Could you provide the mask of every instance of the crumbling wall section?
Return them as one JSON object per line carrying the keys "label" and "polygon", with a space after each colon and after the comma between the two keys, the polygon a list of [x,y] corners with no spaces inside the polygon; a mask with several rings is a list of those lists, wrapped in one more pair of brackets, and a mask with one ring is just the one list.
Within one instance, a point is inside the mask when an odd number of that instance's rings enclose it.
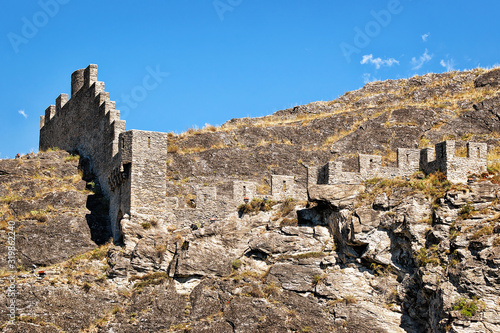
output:
{"label": "crumbling wall section", "polygon": [[427,174],[440,171],[446,175],[449,180],[455,183],[466,182],[469,174],[479,174],[487,170],[487,144],[471,142],[467,143],[467,157],[455,157],[455,141],[448,140],[437,144],[436,143],[435,148],[416,149],[402,148],[397,149],[397,167],[386,167],[382,166],[382,156],[363,154],[358,154],[358,159],[359,165],[358,172],[344,172],[342,162],[338,161],[331,161],[321,168],[313,167],[308,167],[308,185],[325,184],[334,185],[338,184],[351,185],[360,184],[368,179],[375,178],[384,178],[407,177],[420,170]]}
{"label": "crumbling wall section", "polygon": [[448,180],[455,183],[465,183],[470,174],[480,174],[487,171],[487,143],[467,142],[467,157],[456,157],[456,143],[452,140],[446,140],[435,145],[435,149],[429,148],[422,150],[420,163],[422,170],[427,174],[434,172],[439,171],[446,175]]}

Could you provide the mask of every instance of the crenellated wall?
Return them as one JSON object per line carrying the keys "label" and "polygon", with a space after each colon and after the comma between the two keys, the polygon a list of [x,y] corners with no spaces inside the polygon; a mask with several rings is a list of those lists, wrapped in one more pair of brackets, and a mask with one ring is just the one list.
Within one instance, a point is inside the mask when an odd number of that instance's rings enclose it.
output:
{"label": "crenellated wall", "polygon": [[487,143],[467,142],[467,157],[457,157],[455,149],[455,141],[449,140],[443,142],[436,144],[434,149],[428,148],[422,151],[420,165],[421,169],[427,174],[437,171],[443,172],[451,182],[459,183],[460,182],[466,182],[469,174],[480,174],[487,171]]}
{"label": "crenellated wall", "polygon": [[164,213],[166,206],[166,171],[167,133],[132,130],[126,131],[126,122],[120,119],[120,112],[115,109],[115,104],[104,89],[104,83],[97,81],[97,65],[91,65],[86,68],[75,71],[71,76],[71,98],[66,94],[61,94],[54,105],[49,106],[41,118],[40,127],[40,151],[56,147],[89,158],[93,172],[98,178],[103,194],[110,199],[109,215],[115,241],[119,241],[121,234],[120,221],[124,216],[132,221],[135,217],[154,216]]}
{"label": "crenellated wall", "polygon": [[438,171],[443,172],[451,182],[457,183],[466,182],[469,174],[479,174],[486,171],[487,165],[487,144],[471,142],[467,143],[467,157],[455,157],[455,141],[450,140],[435,144],[435,148],[426,148],[421,150],[415,149],[399,148],[397,151],[397,167],[382,167],[382,156],[374,155],[359,154],[358,159],[359,165],[358,172],[344,172],[342,162],[338,161],[331,161],[322,167],[308,167],[308,184],[326,184],[330,185],[341,184],[360,184],[368,179],[375,178],[387,178],[404,177],[409,176],[421,169],[426,175]]}
{"label": "crenellated wall", "polygon": [[[40,151],[55,147],[89,158],[94,173],[98,177],[103,193],[110,201],[109,215],[115,241],[120,241],[122,224],[129,226],[145,220],[169,219],[180,225],[219,219],[235,214],[239,205],[254,198],[281,200],[292,198],[299,200],[307,199],[307,190],[297,186],[294,176],[271,175],[271,197],[257,194],[257,187],[255,182],[239,180],[233,182],[232,187],[218,193],[215,186],[199,186],[196,195],[196,206],[192,208],[179,208],[179,198],[166,197],[167,167],[167,133],[135,130],[126,131],[126,122],[120,119],[120,113],[104,88],[104,83],[97,81],[97,65],[90,65],[86,68],[75,71],[71,76],[71,98],[65,93],[57,97],[54,105],[48,107],[40,122]],[[397,168],[382,167],[382,156],[359,154],[359,172],[343,172],[342,162],[332,161],[321,167],[308,167],[308,184],[358,184],[369,178],[381,177],[388,178],[411,175],[420,169],[427,174],[438,170],[445,173],[452,182],[466,182],[468,174],[486,171],[487,144],[471,142],[467,144],[467,157],[455,157],[455,141],[446,141],[436,145],[434,149],[397,149]]]}
{"label": "crenellated wall", "polygon": [[56,147],[67,151],[76,152],[82,156],[86,156],[91,160],[93,171],[99,179],[103,192],[109,196],[110,190],[107,180],[113,168],[113,158],[118,152],[118,145],[119,135],[126,129],[126,122],[120,119],[120,112],[115,109],[115,103],[110,101],[109,94],[104,89],[104,82],[97,81],[97,65],[90,65],[85,69],[81,69],[74,72],[71,77],[71,98],[66,94],[62,94],[57,97],[55,105],[49,106],[41,117],[40,138],[39,147],[41,151]]}
{"label": "crenellated wall", "polygon": [[[236,214],[236,207],[244,202],[245,197],[251,199],[258,197],[256,183],[247,181],[234,181],[232,192],[218,196],[216,186],[199,186],[196,195],[196,209],[180,209],[178,203],[178,198],[166,196],[167,146],[167,133],[135,130],[126,131],[126,122],[120,119],[120,114],[104,89],[104,83],[97,81],[97,65],[90,65],[86,68],[75,71],[71,76],[71,98],[66,94],[61,94],[56,100],[55,105],[49,106],[41,118],[40,135],[40,150],[46,150],[54,147],[76,153],[89,159],[94,174],[98,177],[103,193],[110,200],[109,214],[114,240],[121,243],[122,224],[163,219],[173,214],[175,222],[180,225],[188,225],[194,222],[203,222],[213,219],[220,219],[232,213]],[[288,197],[306,199],[305,190],[300,191],[296,188],[293,177],[272,175],[272,196],[278,199]]]}

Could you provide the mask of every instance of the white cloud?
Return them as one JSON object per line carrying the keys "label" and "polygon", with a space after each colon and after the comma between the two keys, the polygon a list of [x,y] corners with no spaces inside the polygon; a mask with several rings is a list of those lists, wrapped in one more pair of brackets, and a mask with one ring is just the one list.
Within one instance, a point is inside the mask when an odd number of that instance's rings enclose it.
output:
{"label": "white cloud", "polygon": [[410,63],[413,67],[411,68],[414,70],[420,69],[424,64],[432,59],[433,55],[429,55],[427,50],[426,48],[424,54],[417,59],[416,57],[413,57]]}
{"label": "white cloud", "polygon": [[423,34],[421,37],[424,43],[425,42],[426,42],[428,38],[430,35],[430,33],[425,33],[427,34]]}
{"label": "white cloud", "polygon": [[448,59],[450,60],[444,61],[442,58],[440,61],[440,65],[447,69],[445,70],[447,71],[451,71],[455,70],[454,65],[455,67],[455,63],[453,59],[454,58]]}
{"label": "white cloud", "polygon": [[17,112],[25,118],[25,119],[29,117],[28,116],[25,112],[24,110],[20,110]]}
{"label": "white cloud", "polygon": [[370,83],[371,82],[378,81],[380,80],[374,77],[369,73],[364,73],[362,76],[364,84]]}
{"label": "white cloud", "polygon": [[375,65],[376,69],[378,69],[382,66],[387,66],[389,67],[395,64],[400,64],[398,63],[400,62],[393,58],[383,59],[379,58],[381,57],[374,58],[372,54],[368,54],[370,55],[363,55],[363,57],[360,63],[363,64],[371,64]]}

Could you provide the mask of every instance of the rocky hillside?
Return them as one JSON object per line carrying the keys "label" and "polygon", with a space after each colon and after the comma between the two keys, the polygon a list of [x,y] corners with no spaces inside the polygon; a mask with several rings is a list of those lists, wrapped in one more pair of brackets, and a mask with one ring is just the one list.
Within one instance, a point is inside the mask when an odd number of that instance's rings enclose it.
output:
{"label": "rocky hillside", "polygon": [[208,125],[201,129],[191,129],[179,135],[170,133],[168,150],[173,153],[169,160],[170,182],[168,186],[170,195],[193,194],[195,184],[203,183],[225,185],[233,179],[245,178],[259,183],[264,195],[272,173],[296,176],[298,185],[305,188],[306,170],[302,165],[323,165],[331,159],[342,159],[347,169],[354,170],[357,166],[356,153],[378,154],[383,156],[383,162],[388,165],[395,165],[397,148],[420,148],[431,146],[445,139],[456,139],[459,154],[465,154],[465,141],[471,140],[488,143],[491,147],[488,158],[495,159],[499,157],[498,145],[500,136],[500,98],[499,93],[500,69],[488,71],[477,69],[471,71],[417,76],[413,78],[370,83],[358,90],[347,93],[335,100],[327,102],[317,102],[277,112],[267,117],[234,119],[218,127]]}
{"label": "rocky hillside", "polygon": [[[260,190],[265,193],[270,173],[297,175],[299,185],[305,186],[305,169],[302,164],[322,164],[332,158],[344,159],[351,168],[355,166],[354,153],[380,151],[387,164],[394,163],[393,148],[430,145],[446,137],[489,142],[489,173],[478,176],[468,184],[453,185],[438,173],[425,178],[418,173],[406,180],[372,179],[361,185],[310,188],[308,201],[254,202],[238,207],[232,215],[201,227],[181,228],[170,218],[140,225],[125,223],[122,230],[137,245],[133,247],[108,244],[107,200],[100,195],[99,186],[88,172],[88,161],[62,152],[46,152],[0,162],[0,282],[4,290],[16,285],[16,323],[9,325],[8,306],[12,300],[8,292],[0,293],[0,319],[3,332],[382,332],[500,332],[500,178],[496,147],[500,132],[499,71],[475,71],[428,75],[404,80],[371,83],[332,102],[321,102],[282,111],[264,118],[232,120],[219,128],[211,127],[170,136],[169,195],[190,195],[195,185],[207,183],[223,185],[232,179],[253,179],[261,182]],[[14,230],[16,235],[15,269],[8,266],[9,235]]]}

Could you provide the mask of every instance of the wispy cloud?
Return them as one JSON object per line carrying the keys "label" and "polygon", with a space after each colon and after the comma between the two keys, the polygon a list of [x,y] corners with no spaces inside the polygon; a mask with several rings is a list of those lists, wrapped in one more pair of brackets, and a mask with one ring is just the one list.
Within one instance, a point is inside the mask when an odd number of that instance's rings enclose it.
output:
{"label": "wispy cloud", "polygon": [[451,71],[455,70],[455,63],[453,58],[450,59],[446,61],[443,59],[440,60],[440,65],[445,68],[446,68],[446,71]]}
{"label": "wispy cloud", "polygon": [[29,117],[28,116],[25,112],[24,110],[20,110],[17,112],[25,118],[25,119]]}
{"label": "wispy cloud", "polygon": [[383,59],[379,57],[375,58],[374,58],[372,54],[368,54],[370,55],[363,55],[363,57],[360,63],[363,64],[371,64],[375,65],[376,69],[378,69],[382,66],[387,66],[389,67],[395,64],[400,64],[398,63],[400,62],[393,58]]}
{"label": "wispy cloud", "polygon": [[380,80],[374,77],[369,73],[364,73],[362,76],[364,84],[370,83],[371,82],[378,81]]}
{"label": "wispy cloud", "polygon": [[427,40],[430,35],[430,33],[425,33],[427,34],[423,34],[421,37],[423,41],[423,42],[427,42]]}
{"label": "wispy cloud", "polygon": [[413,67],[411,68],[414,70],[420,69],[424,64],[432,59],[433,55],[429,55],[427,49],[425,49],[425,51],[423,55],[421,55],[418,59],[415,57],[414,56],[410,62],[410,63]]}

